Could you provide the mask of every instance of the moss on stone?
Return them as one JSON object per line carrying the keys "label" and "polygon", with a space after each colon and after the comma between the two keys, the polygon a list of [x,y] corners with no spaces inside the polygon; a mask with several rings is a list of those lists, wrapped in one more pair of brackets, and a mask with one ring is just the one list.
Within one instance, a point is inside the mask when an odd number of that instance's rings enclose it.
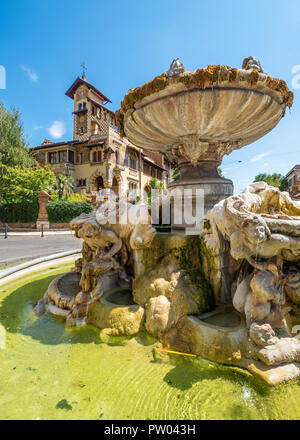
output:
{"label": "moss on stone", "polygon": [[215,306],[215,301],[213,289],[205,276],[203,268],[203,259],[205,248],[204,250],[202,239],[197,236],[189,236],[191,237],[186,237],[185,244],[180,250],[179,263],[181,268],[189,275],[192,282],[196,287],[198,291],[198,296],[197,301],[200,314],[201,313],[212,310]]}
{"label": "moss on stone", "polygon": [[258,71],[256,70],[252,70],[249,77],[249,82],[251,86],[255,86],[258,82],[260,78],[260,75]]}
{"label": "moss on stone", "polygon": [[267,87],[275,91],[280,93],[283,97],[283,103],[287,105],[290,109],[292,107],[294,99],[294,93],[289,90],[287,85],[285,81],[274,78],[270,76],[268,76],[266,82]]}
{"label": "moss on stone", "polygon": [[149,96],[154,93],[156,93],[162,90],[166,87],[167,83],[168,73],[164,73],[154,78],[152,81],[151,81],[141,86],[131,90],[125,95],[124,99],[121,104],[121,108],[124,114],[125,114],[128,109],[133,108],[136,103],[140,101],[147,96]]}
{"label": "moss on stone", "polygon": [[116,124],[119,130],[121,138],[123,138],[125,136],[124,127],[124,115],[120,108],[119,110],[116,111],[115,116]]}
{"label": "moss on stone", "polygon": [[[196,88],[205,89],[207,86],[220,85],[227,82],[232,83],[239,82],[239,69],[234,68],[224,65],[209,65],[208,67],[199,69],[194,72],[188,72],[176,77],[171,80],[184,84],[187,89]],[[121,109],[116,112],[116,124],[120,131],[121,136],[124,136],[124,116],[129,109],[133,109],[136,103],[141,101],[146,97],[165,89],[168,83],[168,73],[163,73],[152,80],[141,86],[130,90],[125,96],[121,104]],[[246,78],[248,84],[252,87],[256,86],[260,80],[264,81],[268,88],[281,94],[282,98],[282,103],[291,108],[293,104],[294,95],[289,89],[285,81],[268,76],[266,82],[265,77],[256,70],[252,70]]]}

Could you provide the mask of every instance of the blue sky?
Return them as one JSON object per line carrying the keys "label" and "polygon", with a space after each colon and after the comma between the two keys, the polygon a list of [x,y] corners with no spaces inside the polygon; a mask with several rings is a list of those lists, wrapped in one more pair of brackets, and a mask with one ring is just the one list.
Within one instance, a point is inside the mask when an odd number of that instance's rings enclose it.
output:
{"label": "blue sky", "polygon": [[[215,0],[211,2],[199,0],[116,0],[112,1],[96,0],[14,0],[14,2],[1,2],[0,17],[0,64],[6,68],[6,90],[0,89],[0,98],[8,106],[19,107],[24,123],[24,129],[29,146],[38,145],[46,138],[54,140],[72,140],[72,102],[64,93],[81,72],[80,64],[83,59],[87,66],[87,79],[112,100],[111,109],[116,110],[128,89],[142,84],[168,69],[173,58],[180,57],[187,70],[192,70],[212,64],[224,64],[239,68],[246,56],[253,55],[261,60],[264,70],[271,75],[286,80],[291,89],[293,78],[292,67],[300,65],[300,0],[294,0],[254,0],[246,2],[235,0]],[[240,192],[260,172],[279,172],[285,175],[293,165],[300,162],[299,146],[300,90],[295,91],[295,103],[292,109],[274,130],[260,141],[224,157],[222,165],[225,175],[234,181],[236,192]]]}

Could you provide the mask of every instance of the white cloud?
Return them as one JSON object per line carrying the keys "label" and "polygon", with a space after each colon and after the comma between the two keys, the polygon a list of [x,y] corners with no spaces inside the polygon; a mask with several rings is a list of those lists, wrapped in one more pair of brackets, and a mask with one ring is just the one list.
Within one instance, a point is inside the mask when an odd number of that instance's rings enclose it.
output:
{"label": "white cloud", "polygon": [[26,74],[30,80],[31,81],[33,82],[37,82],[39,78],[37,74],[32,70],[30,68],[23,65],[21,65],[21,68]]}
{"label": "white cloud", "polygon": [[266,153],[259,154],[255,156],[251,159],[250,158],[250,162],[255,163],[253,162],[257,162],[268,156],[270,156],[272,154],[271,150],[270,152],[266,152]]}
{"label": "white cloud", "polygon": [[63,135],[65,132],[65,127],[64,122],[60,121],[53,121],[53,122],[49,128],[48,129],[48,133],[55,139],[60,139]]}
{"label": "white cloud", "polygon": [[37,131],[43,128],[42,126],[38,125],[34,125],[33,128],[34,131]]}

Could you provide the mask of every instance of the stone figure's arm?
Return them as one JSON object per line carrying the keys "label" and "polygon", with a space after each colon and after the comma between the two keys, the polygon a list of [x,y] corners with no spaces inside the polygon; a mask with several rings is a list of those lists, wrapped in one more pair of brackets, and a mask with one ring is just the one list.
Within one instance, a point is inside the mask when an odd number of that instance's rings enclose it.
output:
{"label": "stone figure's arm", "polygon": [[122,245],[122,240],[118,237],[116,233],[110,230],[102,230],[101,234],[101,238],[105,241],[112,245],[108,252],[105,253],[101,258],[105,260],[109,260],[110,259],[121,249]]}
{"label": "stone figure's arm", "polygon": [[134,227],[130,239],[130,244],[131,248],[136,250],[141,249],[145,247],[149,247],[153,238],[154,238],[155,233],[155,229],[149,224],[139,224]]}

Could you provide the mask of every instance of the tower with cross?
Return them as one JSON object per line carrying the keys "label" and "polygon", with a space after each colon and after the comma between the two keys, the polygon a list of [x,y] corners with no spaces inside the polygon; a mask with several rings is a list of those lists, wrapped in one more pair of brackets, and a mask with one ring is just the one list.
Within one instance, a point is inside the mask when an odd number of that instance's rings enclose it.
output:
{"label": "tower with cross", "polygon": [[65,94],[74,101],[73,122],[73,140],[87,141],[91,139],[95,139],[108,133],[109,129],[115,125],[114,113],[106,107],[106,103],[111,102],[101,91],[87,81],[86,76],[87,65],[83,60],[80,65],[82,70],[82,76],[78,77]]}

